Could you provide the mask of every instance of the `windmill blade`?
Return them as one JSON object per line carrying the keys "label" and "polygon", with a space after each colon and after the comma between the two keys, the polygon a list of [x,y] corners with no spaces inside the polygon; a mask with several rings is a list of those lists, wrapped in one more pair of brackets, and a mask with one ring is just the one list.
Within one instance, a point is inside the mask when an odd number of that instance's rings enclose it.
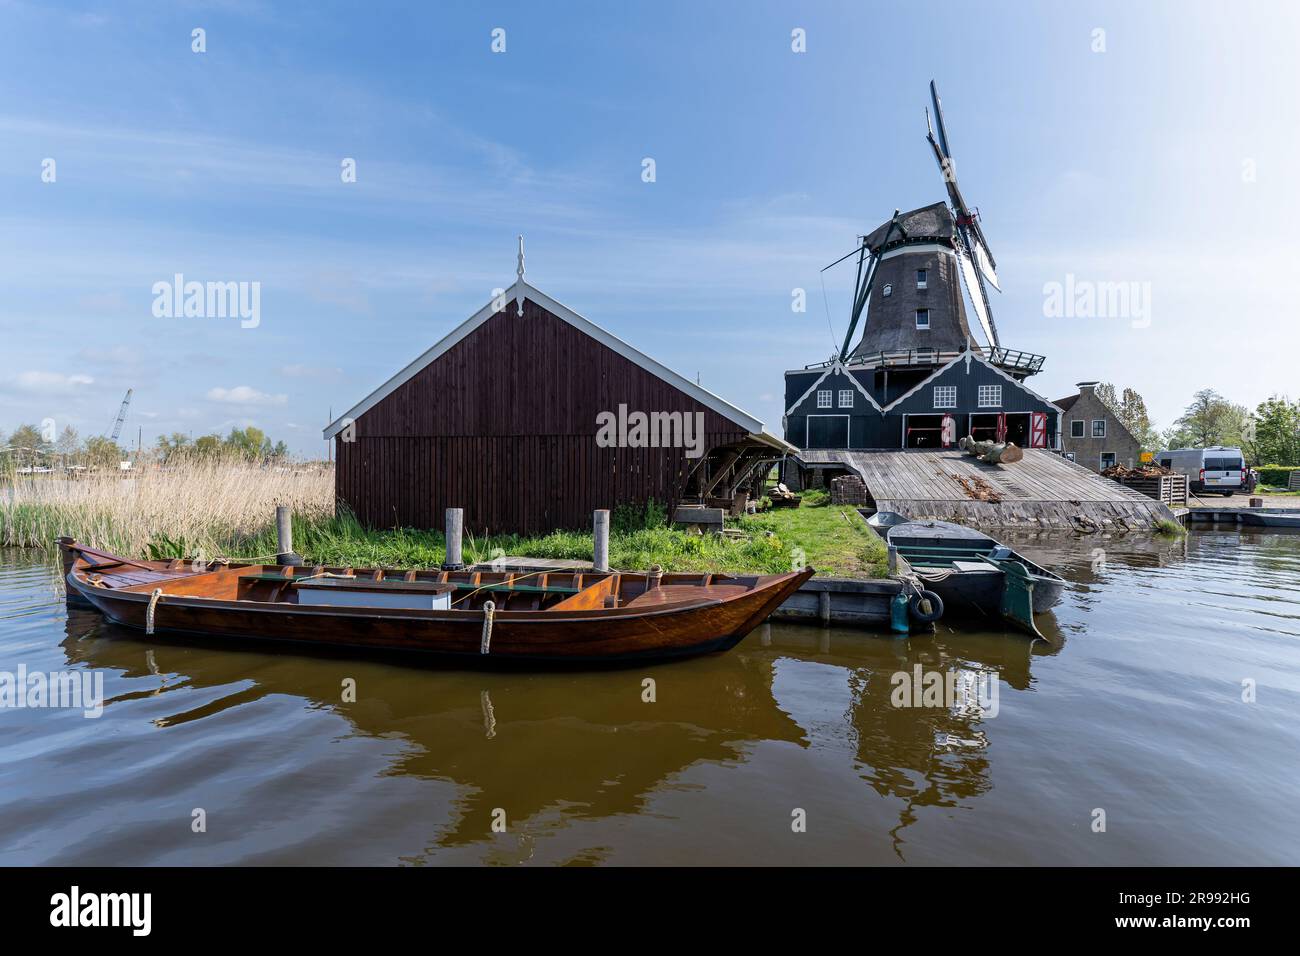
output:
{"label": "windmill blade", "polygon": [[1001,292],[996,272],[996,267],[981,236],[977,235],[967,236],[967,241],[973,251],[975,263],[983,277],[996,289]]}
{"label": "windmill blade", "polygon": [[935,82],[931,79],[930,86],[930,93],[935,115],[935,119],[937,127],[938,144],[941,149],[943,157],[950,158],[951,156],[940,100]]}
{"label": "windmill blade", "polygon": [[972,257],[959,247],[957,252],[961,275],[973,308],[982,328],[988,345],[996,349],[999,345],[988,302],[978,273],[972,261]]}

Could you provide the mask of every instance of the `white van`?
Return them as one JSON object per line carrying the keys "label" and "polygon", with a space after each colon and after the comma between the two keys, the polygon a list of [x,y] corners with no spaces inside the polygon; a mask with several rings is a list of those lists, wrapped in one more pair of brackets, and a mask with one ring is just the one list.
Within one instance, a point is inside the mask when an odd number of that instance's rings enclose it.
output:
{"label": "white van", "polygon": [[1188,477],[1190,490],[1197,493],[1217,492],[1230,497],[1235,491],[1247,491],[1247,472],[1241,448],[1222,446],[1213,446],[1202,449],[1182,449],[1158,452],[1155,458],[1156,462],[1164,467]]}

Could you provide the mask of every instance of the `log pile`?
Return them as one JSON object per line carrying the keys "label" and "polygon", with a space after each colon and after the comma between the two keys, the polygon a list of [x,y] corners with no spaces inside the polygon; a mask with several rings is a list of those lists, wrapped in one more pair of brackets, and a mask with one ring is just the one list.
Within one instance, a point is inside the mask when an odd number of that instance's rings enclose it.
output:
{"label": "log pile", "polygon": [[1176,474],[1171,470],[1154,463],[1146,463],[1133,467],[1117,464],[1101,471],[1101,476],[1117,480],[1155,478]]}
{"label": "log pile", "polygon": [[971,436],[966,436],[959,441],[958,446],[967,453],[980,460],[990,464],[1010,464],[1020,461],[1023,457],[1023,451],[1012,442],[1000,443],[989,441],[977,441]]}
{"label": "log pile", "polygon": [[772,508],[787,507],[799,507],[801,500],[801,496],[792,493],[784,483],[779,483],[769,494],[770,503]]}

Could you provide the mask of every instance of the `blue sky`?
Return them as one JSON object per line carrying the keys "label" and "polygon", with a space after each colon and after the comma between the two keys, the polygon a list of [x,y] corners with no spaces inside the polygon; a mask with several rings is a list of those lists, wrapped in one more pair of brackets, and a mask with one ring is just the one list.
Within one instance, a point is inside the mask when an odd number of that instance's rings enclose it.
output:
{"label": "blue sky", "polygon": [[[514,276],[516,233],[526,235],[528,278],[543,291],[780,430],[782,371],[826,358],[847,326],[851,271],[818,272],[893,212],[944,198],[923,134],[928,80],[938,80],[962,190],[980,212],[1004,285],[992,303],[1003,344],[1048,356],[1034,389],[1056,399],[1085,378],[1138,387],[1163,428],[1204,385],[1250,407],[1277,391],[1297,396],[1295,297],[1300,13],[1285,4],[652,3],[33,3],[0,1],[0,430],[47,417],[94,435],[109,427],[127,386],[136,390],[125,434],[204,433],[255,423],[303,454],[324,453],[319,429],[481,306]],[[179,273],[196,280],[260,282],[260,325],[244,329],[236,319],[154,317],[152,285]],[[1149,283],[1151,319],[1045,317],[1044,284],[1075,280]],[[807,312],[791,312],[792,289],[807,289]],[[806,30],[807,53],[791,52],[792,29]],[[356,159],[357,182],[341,182],[342,159]],[[193,28],[206,30],[207,53],[191,52]],[[506,30],[506,52],[493,54],[491,30]],[[642,182],[643,158],[655,159],[657,181]],[[55,159],[56,182],[42,182],[44,159]]]}

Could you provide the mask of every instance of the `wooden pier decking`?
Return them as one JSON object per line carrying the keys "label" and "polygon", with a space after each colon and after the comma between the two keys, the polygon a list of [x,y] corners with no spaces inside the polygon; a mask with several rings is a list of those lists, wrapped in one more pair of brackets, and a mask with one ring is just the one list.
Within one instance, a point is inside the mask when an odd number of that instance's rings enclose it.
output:
{"label": "wooden pier decking", "polygon": [[[976,527],[995,528],[1060,529],[1079,531],[1148,530],[1160,519],[1173,519],[1173,513],[1161,503],[1045,449],[1025,449],[1023,459],[1015,464],[989,465],[956,449],[938,450],[804,450],[798,458],[808,466],[843,465],[861,476],[879,511],[893,511],[910,518],[949,520]],[[996,502],[973,499],[960,479],[973,486],[981,478],[1000,500]]]}

